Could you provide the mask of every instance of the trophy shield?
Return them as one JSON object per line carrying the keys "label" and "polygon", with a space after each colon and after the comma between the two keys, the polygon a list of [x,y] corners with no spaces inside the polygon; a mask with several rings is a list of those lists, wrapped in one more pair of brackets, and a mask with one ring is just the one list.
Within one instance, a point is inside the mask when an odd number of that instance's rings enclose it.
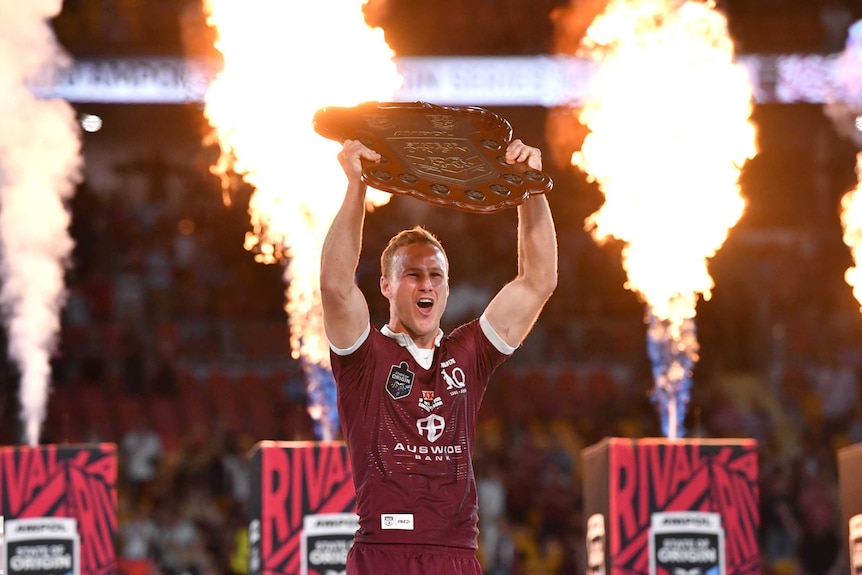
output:
{"label": "trophy shield", "polygon": [[430,203],[478,213],[490,213],[520,205],[531,195],[545,193],[552,189],[552,179],[543,171],[532,169],[524,163],[507,164],[504,151],[512,139],[513,130],[508,121],[489,111],[478,107],[446,107],[423,102],[409,103],[389,103],[367,102],[354,107],[325,107],[318,110],[313,117],[313,127],[317,133],[327,138],[342,142],[348,139],[358,140],[382,156],[378,162],[363,161],[362,180],[369,186],[391,193],[408,195]]}

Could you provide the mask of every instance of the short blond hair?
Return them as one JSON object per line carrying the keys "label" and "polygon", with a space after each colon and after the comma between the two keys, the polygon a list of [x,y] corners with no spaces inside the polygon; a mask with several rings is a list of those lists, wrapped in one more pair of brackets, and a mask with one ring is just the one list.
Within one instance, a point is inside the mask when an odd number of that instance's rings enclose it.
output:
{"label": "short blond hair", "polygon": [[443,255],[448,273],[448,259],[445,250],[437,237],[433,233],[418,225],[410,229],[404,230],[392,237],[381,255],[381,272],[384,277],[389,278],[392,271],[393,262],[396,254],[400,248],[415,244],[427,244],[438,248]]}

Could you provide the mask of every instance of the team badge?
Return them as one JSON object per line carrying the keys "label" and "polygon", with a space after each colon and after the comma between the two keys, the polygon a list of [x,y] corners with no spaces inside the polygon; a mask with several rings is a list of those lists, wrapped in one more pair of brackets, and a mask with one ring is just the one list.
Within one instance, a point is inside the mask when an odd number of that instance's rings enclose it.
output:
{"label": "team badge", "polygon": [[400,399],[410,394],[414,380],[414,373],[409,370],[407,362],[403,361],[397,366],[393,365],[390,370],[389,376],[386,383],[386,390],[393,399]]}
{"label": "team badge", "polygon": [[422,390],[422,395],[419,401],[419,407],[430,413],[435,409],[442,406],[442,399],[439,397],[435,397],[435,393],[434,390]]}
{"label": "team badge", "polygon": [[443,378],[447,385],[447,389],[451,396],[466,393],[466,377],[464,372],[460,367],[456,367],[451,370],[451,374],[444,369],[442,371]]}

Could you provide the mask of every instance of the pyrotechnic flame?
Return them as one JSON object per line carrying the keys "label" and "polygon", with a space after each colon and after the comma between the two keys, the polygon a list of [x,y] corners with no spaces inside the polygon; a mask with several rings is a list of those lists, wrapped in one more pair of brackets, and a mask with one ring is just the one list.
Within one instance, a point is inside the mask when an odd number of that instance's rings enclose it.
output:
{"label": "pyrotechnic flame", "polygon": [[[224,178],[232,169],[255,189],[249,205],[251,228],[244,245],[261,264],[285,261],[286,305],[291,331],[291,347],[294,357],[303,359],[312,393],[318,374],[315,365],[329,369],[328,343],[324,335],[319,289],[319,260],[324,236],[343,198],[346,181],[335,159],[339,145],[316,134],[312,127],[313,112],[324,106],[353,106],[368,100],[390,101],[400,83],[391,52],[380,30],[367,27],[362,11],[363,0],[319,0],[299,3],[280,0],[204,0],[209,22],[219,32],[216,46],[223,56],[224,68],[208,89],[205,113],[222,148],[221,158],[212,171]],[[369,189],[369,207],[387,202],[388,194]],[[335,415],[335,406],[311,404],[313,417],[323,412]]]}
{"label": "pyrotechnic flame", "polygon": [[846,193],[841,199],[841,212],[840,217],[843,230],[843,241],[849,247],[855,265],[847,269],[845,273],[845,280],[852,289],[853,294],[857,301],[862,305],[862,270],[859,266],[862,262],[862,153],[858,153],[857,158],[856,174],[859,183],[854,189]]}
{"label": "pyrotechnic flame", "polygon": [[10,356],[20,370],[20,398],[24,440],[31,446],[37,445],[46,413],[51,373],[50,360],[60,328],[59,313],[65,301],[64,271],[74,244],[68,233],[70,215],[64,204],[72,195],[81,175],[80,139],[73,109],[65,101],[37,99],[32,90],[34,86],[50,84],[54,71],[68,63],[68,58],[56,41],[49,21],[61,11],[62,0],[35,0],[26,2],[0,2],[0,159],[0,248],[2,252],[0,301],[8,334]]}
{"label": "pyrotechnic flame", "polygon": [[[862,20],[857,22],[850,28],[845,49],[836,61],[835,73],[838,86],[841,90],[840,98],[826,105],[826,112],[833,117],[839,132],[850,135],[852,140],[862,147],[862,73]],[[858,267],[862,261],[862,151],[857,156],[856,170],[858,185],[842,197],[840,218],[843,229],[843,241],[850,249],[854,265],[845,271],[845,279],[858,302],[862,303],[862,270]],[[848,122],[845,113],[833,113],[837,107],[842,111],[849,110],[855,119],[852,123]]]}
{"label": "pyrotechnic flame", "polygon": [[[647,304],[651,357],[676,358],[659,370],[654,397],[663,412],[663,429],[670,438],[681,434],[691,370],[699,355],[693,326],[698,298],[710,299],[714,284],[706,263],[718,251],[745,209],[738,182],[741,166],[756,153],[756,131],[750,120],[753,97],[746,69],[733,63],[734,52],[725,17],[716,11],[712,2],[680,2],[676,0],[611,0],[605,12],[593,22],[582,44],[584,55],[598,62],[578,120],[590,129],[581,149],[571,160],[598,184],[606,200],[600,209],[586,220],[586,227],[600,244],[612,238],[623,241],[622,262],[627,274],[626,288],[638,293]],[[664,409],[669,401],[677,417],[669,419]]]}

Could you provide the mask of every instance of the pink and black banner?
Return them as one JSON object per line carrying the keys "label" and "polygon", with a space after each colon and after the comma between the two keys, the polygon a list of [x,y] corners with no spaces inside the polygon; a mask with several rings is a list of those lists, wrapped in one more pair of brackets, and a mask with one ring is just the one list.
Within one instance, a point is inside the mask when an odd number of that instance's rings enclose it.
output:
{"label": "pink and black banner", "polygon": [[595,575],[669,575],[682,572],[710,575],[758,575],[761,571],[758,531],[760,527],[757,446],[755,440],[695,439],[686,440],[607,438],[583,451],[584,475],[584,511],[587,522],[588,573]]}
{"label": "pink and black banner", "polygon": [[850,573],[856,575],[862,575],[862,490],[859,479],[862,475],[862,444],[854,444],[838,449],[837,458],[839,478],[839,497],[844,528],[844,536],[848,546],[850,562]]}
{"label": "pink and black banner", "polygon": [[252,492],[249,508],[250,575],[319,575],[344,572],[347,552],[352,544],[353,536],[358,524],[355,514],[356,501],[349,460],[344,442],[286,442],[264,441],[255,445],[249,456],[252,479]]}
{"label": "pink and black banner", "polygon": [[[66,565],[70,560],[75,565],[74,572],[89,575],[114,575],[118,572],[114,544],[117,531],[117,461],[116,444],[75,445],[15,446],[0,447],[0,516],[4,517],[7,527],[7,540],[16,542],[7,559],[12,573],[13,562],[32,573],[35,564],[39,567]],[[69,543],[68,550],[62,545],[35,544],[53,539]],[[68,533],[71,526],[77,527],[77,533]]]}

